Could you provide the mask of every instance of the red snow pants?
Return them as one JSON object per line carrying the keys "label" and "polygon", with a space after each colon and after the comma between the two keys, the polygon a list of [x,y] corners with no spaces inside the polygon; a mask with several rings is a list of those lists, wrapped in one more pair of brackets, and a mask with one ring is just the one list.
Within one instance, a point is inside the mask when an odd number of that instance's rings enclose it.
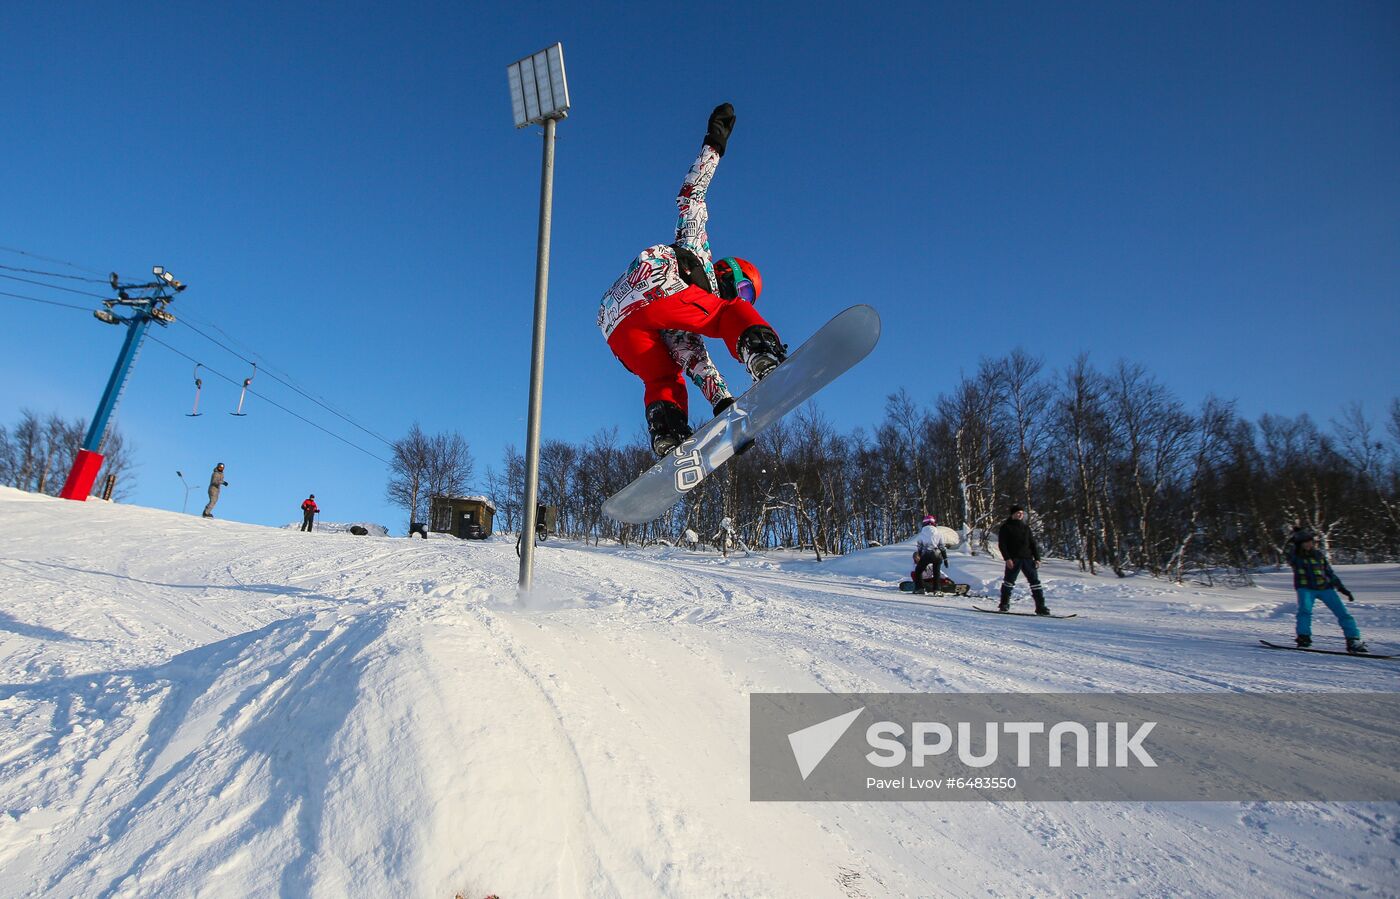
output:
{"label": "red snow pants", "polygon": [[727,300],[693,285],[635,309],[620,321],[608,339],[609,347],[628,370],[640,377],[645,385],[645,405],[660,401],[673,402],[684,411],[688,411],[688,395],[682,370],[672,357],[660,332],[664,330],[685,331],[723,340],[731,355],[739,360],[738,340],[748,327],[769,325],[755,310],[752,304],[741,299]]}

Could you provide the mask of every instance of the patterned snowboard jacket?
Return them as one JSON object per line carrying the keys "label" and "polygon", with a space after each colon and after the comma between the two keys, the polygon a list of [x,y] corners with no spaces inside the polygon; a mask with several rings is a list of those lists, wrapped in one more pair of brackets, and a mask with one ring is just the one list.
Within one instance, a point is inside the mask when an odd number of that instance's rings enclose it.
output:
{"label": "patterned snowboard jacket", "polygon": [[[706,194],[721,156],[711,146],[704,145],[685,178],[677,198],[679,211],[675,243],[648,246],[633,261],[627,271],[603,296],[596,322],[606,339],[626,316],[655,300],[685,289],[690,284],[682,277],[676,246],[693,253],[701,264],[707,284],[699,285],[714,293],[718,292],[707,229],[708,213]],[[699,335],[681,331],[662,331],[673,358],[711,404],[730,395],[727,385],[715,366]]]}
{"label": "patterned snowboard jacket", "polygon": [[1315,549],[1309,552],[1289,550],[1286,554],[1287,559],[1294,572],[1294,589],[1324,590],[1344,586],[1324,555]]}

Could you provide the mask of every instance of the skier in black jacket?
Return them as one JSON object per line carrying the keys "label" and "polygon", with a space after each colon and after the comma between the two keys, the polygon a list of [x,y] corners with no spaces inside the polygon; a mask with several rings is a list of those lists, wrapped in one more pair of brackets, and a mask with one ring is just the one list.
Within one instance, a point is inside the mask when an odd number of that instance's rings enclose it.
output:
{"label": "skier in black jacket", "polygon": [[1050,615],[1038,575],[1038,565],[1040,561],[1040,551],[1034,536],[1025,522],[1025,513],[1023,507],[1012,505],[1008,519],[1000,527],[998,533],[998,548],[1005,562],[1005,572],[1000,596],[999,611],[1009,611],[1013,585],[1019,573],[1024,573],[1031,588],[1037,615]]}

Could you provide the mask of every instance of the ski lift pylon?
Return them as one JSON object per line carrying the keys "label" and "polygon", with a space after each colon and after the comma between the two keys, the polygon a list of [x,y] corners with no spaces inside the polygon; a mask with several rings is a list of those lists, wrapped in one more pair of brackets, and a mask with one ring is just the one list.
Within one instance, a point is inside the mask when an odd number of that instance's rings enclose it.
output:
{"label": "ski lift pylon", "polygon": [[199,417],[201,414],[198,410],[202,385],[202,380],[199,375],[201,364],[196,363],[194,370],[194,375],[195,393],[192,411],[186,415],[189,417]]}
{"label": "ski lift pylon", "polygon": [[253,367],[253,374],[244,380],[236,411],[230,413],[230,415],[241,417],[247,416],[242,410],[249,386],[256,375],[256,363],[252,363]]}

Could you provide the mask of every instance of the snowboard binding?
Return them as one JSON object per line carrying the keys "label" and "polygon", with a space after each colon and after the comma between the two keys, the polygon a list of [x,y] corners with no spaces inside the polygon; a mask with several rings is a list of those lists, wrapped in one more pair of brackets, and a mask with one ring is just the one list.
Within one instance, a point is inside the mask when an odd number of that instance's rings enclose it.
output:
{"label": "snowboard binding", "polygon": [[665,456],[693,434],[684,413],[677,404],[667,401],[657,401],[646,407],[646,417],[651,438],[652,449],[659,456]]}
{"label": "snowboard binding", "polygon": [[760,325],[756,325],[747,329],[741,336],[738,342],[739,356],[755,382],[760,381],[786,359],[787,347],[779,341],[775,332],[770,328]]}

